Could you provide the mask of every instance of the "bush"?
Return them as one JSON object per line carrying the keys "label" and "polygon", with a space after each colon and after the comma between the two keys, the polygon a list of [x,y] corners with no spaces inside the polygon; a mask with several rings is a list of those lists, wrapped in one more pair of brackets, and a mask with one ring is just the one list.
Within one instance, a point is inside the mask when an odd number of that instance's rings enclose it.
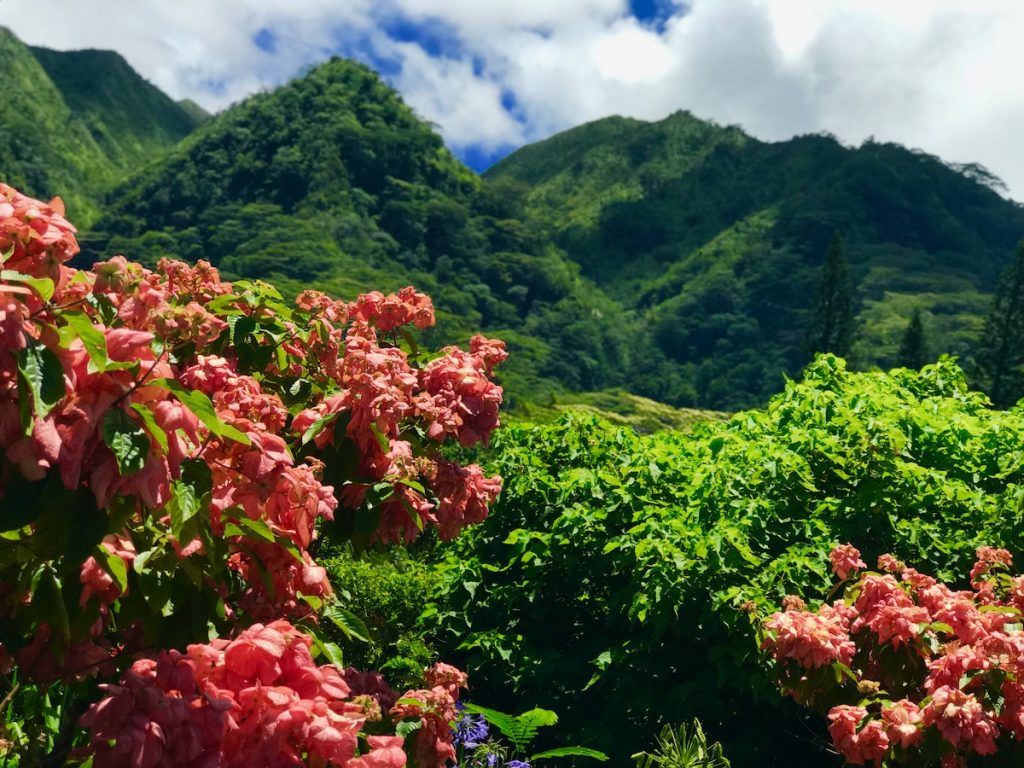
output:
{"label": "bush", "polygon": [[422,558],[400,549],[381,551],[373,550],[356,553],[346,546],[319,560],[328,572],[332,585],[350,611],[364,623],[367,630],[366,639],[349,637],[336,627],[325,627],[324,633],[341,647],[346,664],[357,668],[379,670],[395,681],[414,681],[437,656],[434,644],[417,622],[424,606],[424,596],[432,594],[438,586],[439,577]]}
{"label": "bush", "polygon": [[787,597],[784,611],[773,614],[766,622],[762,646],[772,652],[782,688],[800,702],[828,710],[829,730],[835,748],[849,764],[920,766],[1020,765],[1024,750],[1024,636],[1021,620],[1024,603],[1024,576],[1011,576],[1012,555],[1004,549],[980,547],[969,577],[971,589],[957,591],[887,554],[878,559],[878,571],[868,571],[855,547],[837,546],[831,556],[838,589],[845,586],[844,597],[810,611],[798,596]]}
{"label": "bush", "polygon": [[788,594],[826,594],[832,584],[824,562],[836,542],[851,541],[870,558],[888,552],[949,582],[970,567],[976,546],[986,544],[1024,551],[1021,480],[1024,475],[1024,410],[991,411],[984,396],[968,391],[962,372],[948,359],[920,371],[849,373],[840,359],[822,355],[763,410],[740,413],[724,424],[699,426],[690,436],[664,433],[643,437],[587,417],[566,417],[556,425],[503,429],[491,467],[507,479],[493,517],[449,547],[443,564],[445,580],[432,611],[444,648],[477,669],[474,691],[501,706],[513,694],[558,709],[573,741],[604,749],[621,763],[662,722],[700,717],[737,765],[828,765],[827,743],[809,740],[798,708],[779,701],[755,644],[759,622]]}
{"label": "bush", "polygon": [[327,531],[335,541],[413,542],[427,528],[448,539],[486,515],[501,480],[443,458],[439,449],[448,438],[468,447],[484,440],[497,425],[502,393],[490,375],[505,355],[502,343],[474,336],[468,353],[452,346],[435,355],[420,351],[409,327],[425,328],[435,321],[431,299],[409,288],[392,295],[366,294],[349,304],[306,290],[292,307],[268,284],[223,282],[212,266],[160,260],[154,273],[119,256],[83,272],[65,265],[79,247],[59,199],[46,205],[0,183],[0,610],[0,665],[5,725],[0,751],[6,765],[64,764],[70,755],[100,768],[132,764],[152,768],[297,764],[401,767],[408,751],[419,768],[439,768],[455,757],[450,724],[467,675],[444,663],[431,667],[400,697],[378,673],[343,668],[339,649],[317,629],[328,621],[349,635],[362,634],[361,623],[334,593],[323,567],[312,558],[320,535]]}

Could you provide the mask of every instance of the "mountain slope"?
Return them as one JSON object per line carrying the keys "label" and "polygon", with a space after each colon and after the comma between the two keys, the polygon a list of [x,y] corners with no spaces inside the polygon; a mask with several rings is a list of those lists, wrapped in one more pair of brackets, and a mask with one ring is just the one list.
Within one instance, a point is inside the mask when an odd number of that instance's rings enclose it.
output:
{"label": "mountain slope", "polygon": [[514,189],[485,184],[453,156],[430,125],[418,118],[377,74],[361,64],[335,58],[273,92],[255,95],[200,126],[161,160],[146,167],[113,192],[105,217],[95,226],[93,258],[123,252],[151,263],[163,256],[209,260],[230,277],[269,278],[289,293],[312,285],[346,298],[370,289],[392,290],[410,283],[431,294],[445,318],[441,331],[451,338],[484,328],[512,342],[514,354],[505,375],[519,381],[518,391],[534,395],[552,388],[552,378],[573,389],[594,389],[623,380],[633,344],[620,307],[578,274],[578,270],[520,214]]}
{"label": "mountain slope", "polygon": [[107,156],[119,167],[130,168],[146,161],[151,155],[176,143],[204,121],[187,107],[179,104],[142,78],[117,52],[101,50],[56,51],[32,46],[31,51],[59,90],[71,111],[84,122]]}
{"label": "mountain slope", "polygon": [[62,195],[79,224],[88,224],[98,215],[104,191],[130,172],[174,144],[197,124],[190,114],[137,75],[118,54],[100,51],[58,52],[26,46],[6,28],[0,27],[0,63],[5,71],[5,97],[0,105],[0,175],[8,182],[38,197]]}
{"label": "mountain slope", "polygon": [[970,175],[949,167],[936,158],[895,145],[870,143],[853,150],[826,136],[807,136],[776,143],[759,142],[735,128],[721,128],[681,112],[654,124],[608,117],[514,152],[484,175],[490,180],[525,185],[525,206],[590,278],[641,318],[656,348],[647,368],[638,372],[634,391],[675,403],[732,409],[761,401],[808,360],[801,342],[827,243],[836,230],[847,238],[860,330],[852,356],[856,365],[893,365],[901,334],[915,306],[924,310],[932,355],[947,351],[968,358],[996,278],[1024,231],[1024,211]]}
{"label": "mountain slope", "polygon": [[62,194],[75,221],[86,228],[82,262],[122,252],[153,264],[162,256],[212,260],[230,277],[269,278],[291,294],[311,285],[347,298],[361,291],[415,285],[433,296],[442,316],[440,342],[481,329],[509,340],[514,355],[504,373],[511,401],[554,402],[567,393],[620,388],[674,405],[734,410],[762,402],[809,359],[802,342],[827,243],[837,229],[848,240],[859,331],[850,361],[856,366],[892,365],[909,316],[921,308],[931,357],[951,351],[969,362],[996,277],[1024,230],[1024,210],[991,191],[979,169],[958,169],[898,146],[869,143],[855,150],[821,135],[770,144],[681,112],[654,123],[616,117],[589,123],[515,152],[480,178],[454,158],[431,126],[417,117],[375,72],[336,58],[273,92],[259,94],[212,118],[193,104],[174,102],[141,78],[116,54],[102,51],[58,52],[29,48],[0,28],[0,56],[10,84],[0,111],[0,177],[39,197]]}

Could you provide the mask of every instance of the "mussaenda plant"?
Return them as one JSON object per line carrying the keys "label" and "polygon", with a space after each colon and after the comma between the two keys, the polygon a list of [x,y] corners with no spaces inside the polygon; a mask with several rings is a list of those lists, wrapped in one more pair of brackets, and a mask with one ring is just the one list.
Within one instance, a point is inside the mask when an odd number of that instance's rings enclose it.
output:
{"label": "mussaenda plant", "polygon": [[802,703],[827,711],[828,730],[836,750],[851,764],[963,767],[997,756],[1008,765],[1021,763],[1024,751],[1024,575],[1012,575],[1012,555],[1006,550],[984,546],[977,549],[977,560],[968,577],[970,589],[956,590],[886,554],[878,557],[878,571],[868,571],[857,550],[847,544],[832,551],[831,562],[844,596],[810,610],[799,596],[787,597],[782,610],[765,620],[762,647],[773,656],[782,690]]}
{"label": "mussaenda plant", "polygon": [[223,281],[212,265],[161,260],[154,272],[118,256],[82,271],[67,264],[80,248],[59,199],[43,203],[0,183],[0,707],[4,712],[0,751],[6,766],[91,760],[94,768],[328,765],[370,768],[441,768],[456,756],[449,731],[466,674],[440,662],[424,672],[421,686],[399,696],[381,675],[345,667],[338,648],[320,637],[319,624],[330,621],[349,637],[366,634],[314,559],[318,537],[381,543],[411,542],[431,530],[444,540],[486,516],[502,479],[446,459],[439,450],[447,440],[468,446],[487,441],[498,422],[502,391],[491,375],[506,356],[502,342],[474,336],[468,349],[421,350],[412,333],[435,322],[431,299],[409,287],[389,296],[373,291],[349,303],[305,290],[292,305],[266,283]]}

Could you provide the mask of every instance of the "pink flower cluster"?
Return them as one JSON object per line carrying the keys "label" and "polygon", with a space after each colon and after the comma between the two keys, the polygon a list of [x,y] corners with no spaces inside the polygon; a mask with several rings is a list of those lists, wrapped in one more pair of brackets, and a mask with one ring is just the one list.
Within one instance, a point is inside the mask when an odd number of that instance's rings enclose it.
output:
{"label": "pink flower cluster", "polygon": [[[281,617],[316,620],[315,609],[332,595],[326,572],[310,556],[321,522],[333,520],[341,500],[350,511],[372,504],[381,522],[374,536],[381,541],[410,541],[431,526],[445,539],[484,517],[501,488],[501,479],[442,458],[438,446],[450,437],[466,447],[487,439],[497,426],[502,390],[491,377],[506,355],[503,342],[474,337],[467,352],[451,346],[435,357],[420,353],[403,326],[428,327],[435,322],[432,302],[410,287],[388,296],[373,292],[346,304],[311,290],[301,293],[293,310],[268,286],[232,286],[211,265],[161,261],[154,272],[118,256],[82,272],[66,264],[79,248],[59,198],[45,204],[0,183],[0,258],[6,277],[0,284],[0,499],[16,487],[52,490],[62,503],[98,507],[109,526],[71,563],[34,520],[9,534],[28,553],[0,564],[0,619],[14,618],[30,639],[14,653],[0,645],[0,668],[17,663],[26,677],[44,682],[110,671],[131,661],[131,668],[84,717],[96,765],[175,766],[351,765],[357,768],[400,768],[406,763],[401,739],[386,733],[368,737],[369,750],[359,748],[363,723],[384,718],[422,720],[414,742],[419,768],[440,768],[452,753],[448,726],[465,675],[443,664],[427,673],[428,686],[399,698],[379,675],[316,665],[309,654],[311,640]],[[186,573],[190,591],[207,590],[212,599],[188,604],[228,637],[155,658],[139,658],[153,613],[130,593],[149,569],[169,583]],[[169,613],[181,607],[180,593],[160,597]]]}
{"label": "pink flower cluster", "polygon": [[[296,765],[328,765],[355,768],[401,768],[407,763],[401,736],[369,736],[368,749],[358,756],[360,733],[366,720],[380,717],[380,710],[367,706],[366,698],[350,688],[345,675],[332,666],[317,666],[310,655],[310,639],[284,620],[265,625],[255,624],[232,641],[220,640],[189,646],[185,654],[171,651],[135,662],[118,685],[104,685],[105,698],[90,707],[80,722],[91,730],[90,748],[96,768],[130,765],[142,768],[285,768]],[[423,725],[417,735],[416,750],[422,768],[441,768],[452,747],[447,721],[441,729],[437,720],[453,712],[458,690],[438,684],[428,692],[412,691],[405,696],[426,702],[420,710],[409,704],[391,710],[396,722],[408,716],[423,717]],[[456,672],[464,685],[466,677],[444,664],[427,671],[428,683]]]}
{"label": "pink flower cluster", "polygon": [[[1024,740],[1024,631],[1020,622],[1024,611],[1024,576],[1011,576],[1012,556],[1004,550],[981,546],[971,573],[972,591],[957,591],[903,564],[889,554],[879,558],[880,573],[865,572],[847,586],[845,599],[812,611],[796,606],[768,618],[763,646],[774,655],[783,688],[802,702],[842,697],[847,690],[858,703],[833,706],[829,713],[829,730],[836,748],[850,764],[881,764],[884,759],[905,757],[921,747],[930,728],[937,734],[943,765],[959,765],[965,756],[995,754],[1001,737]],[[832,561],[841,580],[845,568],[864,568],[858,551],[846,545],[833,552]],[[844,665],[838,674],[829,666]]]}
{"label": "pink flower cluster", "polygon": [[[413,444],[406,431],[411,422],[423,423],[427,438],[441,444],[450,435],[466,447],[486,440],[499,424],[498,409],[502,401],[502,389],[490,379],[496,366],[507,357],[503,342],[473,336],[468,353],[453,347],[421,368],[413,368],[405,351],[397,347],[379,347],[376,327],[387,328],[400,317],[420,325],[433,323],[432,306],[420,295],[408,289],[387,298],[376,294],[361,297],[347,313],[355,319],[345,338],[345,356],[339,365],[325,368],[343,391],[296,415],[291,427],[300,436],[325,419],[346,417],[345,436],[360,449],[359,475],[373,482],[352,483],[341,490],[342,503],[353,509],[363,505],[368,487],[383,481],[391,484],[391,494],[381,507],[381,522],[374,537],[380,541],[413,541],[427,525],[436,526],[443,538],[451,538],[465,525],[481,521],[501,489],[501,477],[485,477],[479,466],[458,467],[430,455],[413,456]],[[303,300],[327,313],[340,311],[307,291]],[[338,440],[332,429],[323,429],[315,438],[320,448]],[[436,502],[418,489],[424,485]]]}

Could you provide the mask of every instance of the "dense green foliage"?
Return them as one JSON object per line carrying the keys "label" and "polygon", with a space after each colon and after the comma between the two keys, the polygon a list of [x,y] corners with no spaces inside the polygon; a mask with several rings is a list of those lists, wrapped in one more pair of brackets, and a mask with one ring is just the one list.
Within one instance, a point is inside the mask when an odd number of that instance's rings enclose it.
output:
{"label": "dense green foliage", "polygon": [[325,634],[341,648],[346,664],[357,668],[378,670],[402,684],[412,683],[437,656],[429,639],[417,625],[423,606],[423,596],[430,594],[437,588],[439,577],[424,561],[405,550],[370,551],[357,554],[344,546],[321,557],[321,562],[327,570],[333,586],[340,598],[367,631],[364,637],[348,636],[336,627],[325,627]]}
{"label": "dense green foliage", "polygon": [[700,426],[691,434],[661,433],[646,438],[588,417],[571,416],[552,426],[509,428],[499,433],[493,468],[506,478],[505,490],[489,519],[447,550],[445,585],[433,614],[448,643],[477,671],[477,692],[500,706],[507,695],[559,710],[572,740],[604,749],[620,760],[644,746],[660,724],[699,716],[736,765],[827,765],[792,708],[779,700],[762,666],[755,640],[757,621],[787,594],[823,595],[830,585],[826,556],[835,542],[852,542],[870,559],[887,550],[920,569],[952,580],[970,566],[975,546],[983,543],[1024,550],[1024,410],[990,411],[983,395],[968,391],[962,372],[949,360],[917,372],[849,373],[840,359],[823,355],[764,410],[738,414],[726,423]]}
{"label": "dense green foliage", "polygon": [[0,108],[0,174],[4,181],[40,198],[62,195],[78,221],[88,224],[100,212],[103,193],[118,180],[150,160],[190,132],[199,121],[133,71],[120,55],[106,51],[60,52],[25,46],[8,29],[0,27],[0,58],[5,74],[5,98]]}
{"label": "dense green foliage", "polygon": [[1016,256],[1001,277],[992,308],[986,322],[979,357],[979,376],[996,406],[1006,407],[1015,403],[1024,396],[1024,240],[1018,246]]}
{"label": "dense green foliage", "polygon": [[917,307],[912,315],[902,339],[897,361],[900,366],[918,369],[924,366],[928,360],[927,344],[921,310]]}
{"label": "dense green foliage", "polygon": [[721,128],[681,112],[655,124],[615,117],[597,121],[521,149],[493,167],[484,177],[527,184],[525,208],[600,287],[634,313],[653,349],[641,349],[631,390],[663,401],[730,410],[759,403],[781,388],[781,373],[794,374],[808,361],[802,347],[828,242],[836,230],[844,234],[854,291],[855,327],[851,361],[858,367],[895,364],[903,329],[914,306],[930,313],[934,352],[958,354],[968,365],[999,273],[1024,230],[1024,210],[985,185],[992,180],[976,167],[949,167],[936,158],[895,145],[869,142],[858,148],[846,148],[829,136],[805,136],[778,143],[757,142],[735,127]]}

